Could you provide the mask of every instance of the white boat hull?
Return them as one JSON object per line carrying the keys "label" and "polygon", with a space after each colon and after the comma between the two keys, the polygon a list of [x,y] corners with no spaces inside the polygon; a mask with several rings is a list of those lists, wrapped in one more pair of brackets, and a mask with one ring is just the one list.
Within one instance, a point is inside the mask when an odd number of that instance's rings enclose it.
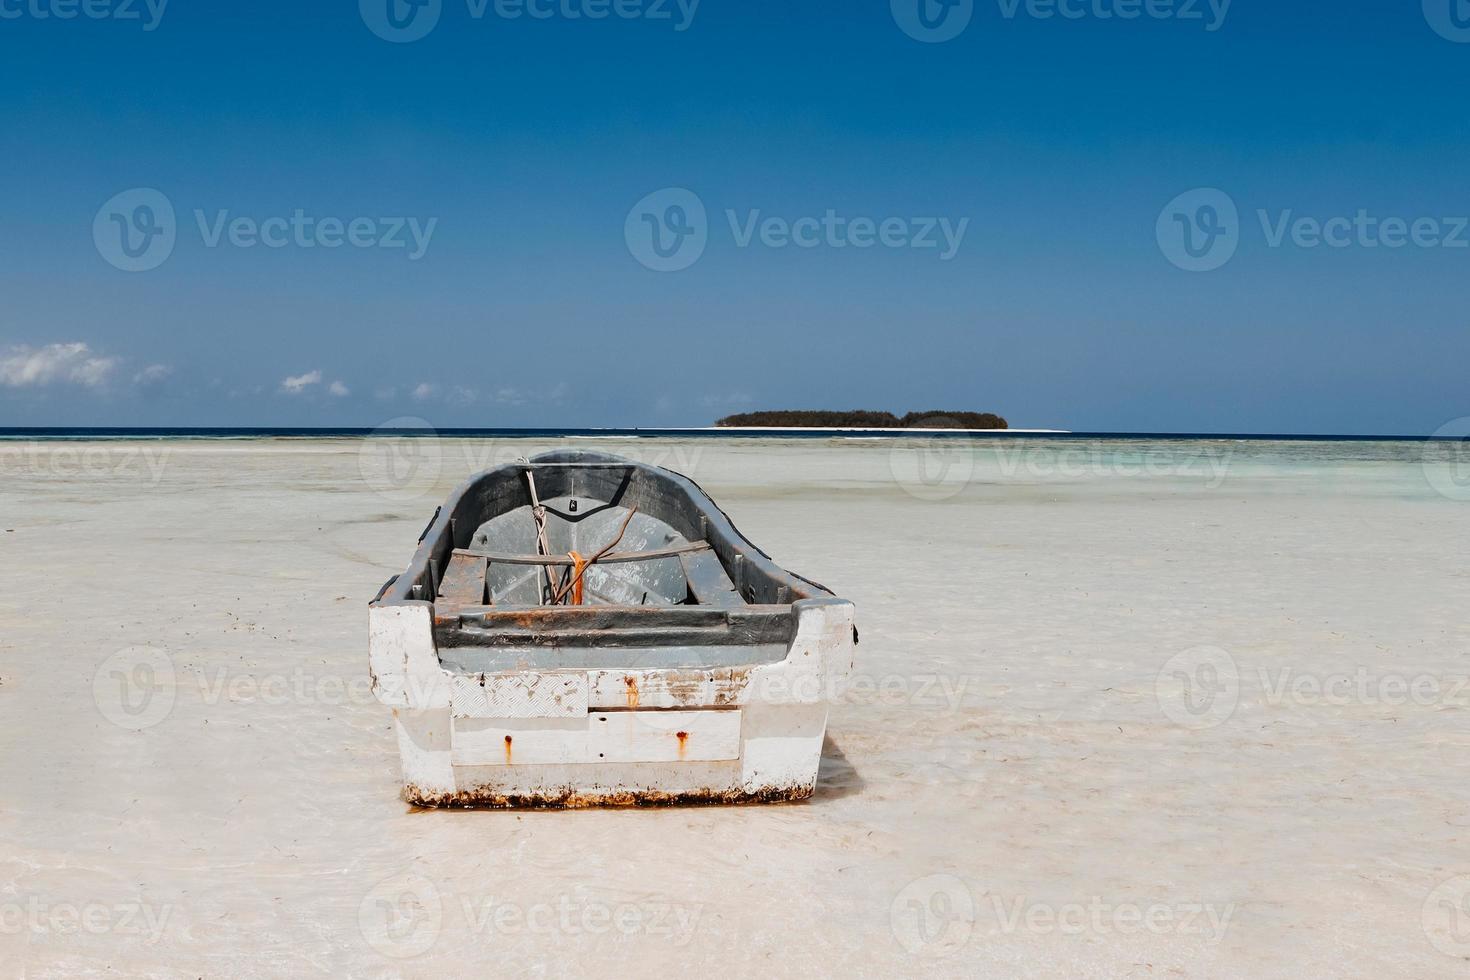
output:
{"label": "white boat hull", "polygon": [[[561,647],[562,638],[536,634],[563,614],[536,606],[519,613],[492,604],[464,614],[468,624],[492,615],[513,623],[524,617],[526,633],[492,642],[538,644],[521,648],[456,649],[447,657],[435,638],[461,622],[404,588],[394,601],[376,600],[370,608],[370,663],[376,697],[393,708],[401,757],[404,799],[423,806],[563,807],[784,801],[810,798],[816,787],[829,706],[851,672],[856,636],[853,605],[807,582],[782,579],[800,589],[780,614],[794,624],[783,655],[765,640],[757,662],[701,661],[709,651],[685,645],[664,649],[601,647],[578,668],[576,652]],[[603,606],[639,628],[670,611]],[[725,657],[745,656],[744,635],[726,641]],[[744,610],[780,610],[780,606],[752,604]],[[748,560],[768,562],[764,555],[752,551]],[[565,636],[588,637],[586,629]]]}

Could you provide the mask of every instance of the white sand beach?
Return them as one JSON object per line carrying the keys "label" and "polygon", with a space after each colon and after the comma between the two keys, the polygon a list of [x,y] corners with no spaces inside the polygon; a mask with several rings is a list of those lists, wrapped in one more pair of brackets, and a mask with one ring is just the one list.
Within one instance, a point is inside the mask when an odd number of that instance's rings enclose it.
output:
{"label": "white sand beach", "polygon": [[[0,975],[30,977],[854,976],[1450,979],[1470,972],[1470,486],[1423,462],[1414,444],[1072,443],[691,439],[372,443],[352,439],[0,443]],[[402,803],[390,711],[367,688],[367,600],[404,565],[436,505],[471,471],[565,444],[610,450],[689,473],[772,558],[858,604],[857,683],[832,710],[817,795],[807,803],[769,806],[544,812],[422,811]]]}

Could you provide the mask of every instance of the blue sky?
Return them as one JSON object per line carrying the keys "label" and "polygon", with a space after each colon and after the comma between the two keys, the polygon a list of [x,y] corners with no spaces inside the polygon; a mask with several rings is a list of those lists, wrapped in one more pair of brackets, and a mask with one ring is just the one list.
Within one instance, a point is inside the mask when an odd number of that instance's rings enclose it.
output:
{"label": "blue sky", "polygon": [[[948,11],[927,0],[928,40],[913,1],[439,0],[438,19],[419,40],[388,41],[387,1],[241,4],[162,0],[82,0],[0,0],[0,59],[8,85],[0,110],[0,425],[371,425],[410,415],[440,426],[703,425],[730,411],[768,407],[979,410],[1001,412],[1015,425],[1097,430],[1427,433],[1470,411],[1470,250],[1464,170],[1470,136],[1470,2],[1403,2],[1062,0],[1066,18],[1044,1],[971,0]],[[394,0],[398,22],[421,30],[435,11]]]}

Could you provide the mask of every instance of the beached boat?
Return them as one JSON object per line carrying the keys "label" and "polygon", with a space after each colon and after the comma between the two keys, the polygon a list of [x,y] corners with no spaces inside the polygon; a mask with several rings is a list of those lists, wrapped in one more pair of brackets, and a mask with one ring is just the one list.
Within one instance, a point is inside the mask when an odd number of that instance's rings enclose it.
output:
{"label": "beached boat", "polygon": [[808,798],[815,787],[829,703],[850,670],[857,637],[852,604],[780,567],[739,533],[727,517],[693,481],[671,471],[596,452],[554,452],[482,473],[468,481],[435,514],[406,573],[390,581],[370,606],[370,657],[375,695],[394,709],[406,800],[429,806],[566,806],[774,801]]}

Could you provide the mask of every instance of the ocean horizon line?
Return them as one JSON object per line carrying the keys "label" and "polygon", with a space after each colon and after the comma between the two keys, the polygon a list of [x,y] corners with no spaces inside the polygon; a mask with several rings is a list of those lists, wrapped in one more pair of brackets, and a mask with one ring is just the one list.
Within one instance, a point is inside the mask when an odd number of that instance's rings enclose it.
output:
{"label": "ocean horizon line", "polygon": [[1022,429],[967,430],[949,429],[758,427],[454,427],[432,428],[401,427],[175,426],[35,426],[13,427],[0,426],[0,440],[93,439],[176,439],[363,438],[375,436],[471,438],[765,438],[772,439],[863,438],[891,439],[919,436],[927,438],[970,439],[1019,438],[1045,440],[1092,440],[1321,442],[1405,442],[1462,441],[1455,437],[1430,435],[1335,433],[1199,432]]}

